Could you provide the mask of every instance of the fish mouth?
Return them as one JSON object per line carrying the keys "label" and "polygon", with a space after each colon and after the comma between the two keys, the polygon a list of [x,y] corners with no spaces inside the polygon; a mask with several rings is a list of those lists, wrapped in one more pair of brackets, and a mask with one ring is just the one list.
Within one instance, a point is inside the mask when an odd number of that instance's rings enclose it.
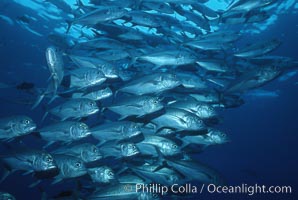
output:
{"label": "fish mouth", "polygon": [[80,136],[83,138],[92,134],[91,131],[88,131],[86,132],[82,135]]}
{"label": "fish mouth", "polygon": [[127,155],[127,157],[135,156],[136,155],[140,153],[138,150],[134,150],[134,151]]}
{"label": "fish mouth", "polygon": [[77,175],[80,176],[88,173],[86,169],[81,169],[77,171]]}
{"label": "fish mouth", "polygon": [[46,170],[50,170],[55,169],[58,167],[55,165],[50,165],[46,167]]}
{"label": "fish mouth", "polygon": [[99,108],[95,108],[97,109],[94,109],[88,113],[91,114],[89,115],[97,113],[99,110]]}
{"label": "fish mouth", "polygon": [[104,75],[108,78],[114,79],[120,77],[118,75],[114,74],[106,74],[108,75]]}
{"label": "fish mouth", "polygon": [[37,127],[35,124],[28,128],[28,132],[29,130],[30,132],[35,130]]}
{"label": "fish mouth", "polygon": [[101,155],[96,155],[93,159],[93,161],[97,161],[102,159],[104,157]]}
{"label": "fish mouth", "polygon": [[135,131],[137,132],[133,132],[129,137],[130,138],[137,136],[138,136],[143,132],[139,131]]}

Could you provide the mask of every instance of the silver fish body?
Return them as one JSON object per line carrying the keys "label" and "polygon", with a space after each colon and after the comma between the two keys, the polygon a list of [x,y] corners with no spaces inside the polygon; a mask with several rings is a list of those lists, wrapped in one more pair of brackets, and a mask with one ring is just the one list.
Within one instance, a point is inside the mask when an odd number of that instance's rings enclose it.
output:
{"label": "silver fish body", "polygon": [[52,114],[58,117],[63,121],[71,118],[75,119],[88,116],[96,113],[100,110],[99,109],[95,101],[85,98],[79,98],[77,99],[72,99],[55,107],[49,111]]}
{"label": "silver fish body", "polygon": [[176,108],[180,109],[185,110],[194,114],[198,116],[199,118],[204,119],[215,117],[217,116],[215,109],[211,106],[207,104],[205,104],[193,99],[189,99],[185,100],[177,101],[171,104],[169,104],[169,107]]}
{"label": "silver fish body", "polygon": [[139,154],[140,153],[138,148],[134,143],[126,142],[117,143],[113,142],[109,142],[111,143],[104,144],[104,145],[100,147],[101,152],[103,153],[104,157],[113,157],[118,159],[119,158],[126,158],[135,156]]}
{"label": "silver fish body", "polygon": [[117,102],[108,107],[108,109],[122,116],[122,118],[129,116],[143,116],[160,110],[164,107],[162,103],[160,98],[152,96],[147,96],[143,95],[145,96],[137,96],[125,98],[124,99]]}
{"label": "silver fish body", "polygon": [[157,93],[161,93],[168,90],[172,89],[180,85],[181,84],[176,75],[175,74],[167,73],[158,73],[154,74],[148,75],[132,81],[124,86],[118,91],[125,92],[137,95],[152,94]]}
{"label": "silver fish body", "polygon": [[49,70],[51,75],[50,79],[52,80],[47,90],[55,95],[59,86],[61,83],[63,79],[64,75],[64,65],[61,51],[56,47],[52,46],[51,46],[46,49],[46,58]]}
{"label": "silver fish body", "polygon": [[46,126],[44,127],[39,130],[39,133],[44,140],[51,142],[61,141],[64,142],[70,142],[84,138],[91,134],[91,133],[88,126],[84,123],[80,122],[69,121],[65,121]]}
{"label": "silver fish body", "polygon": [[74,178],[82,176],[86,174],[87,174],[87,170],[82,160],[73,156],[58,154],[54,154],[53,156],[56,162],[57,166],[59,170],[59,175],[56,177],[55,178],[56,180],[52,184],[57,183],[63,180],[63,179]]}
{"label": "silver fish body", "polygon": [[145,135],[144,138],[145,138],[141,143],[145,144],[149,144],[154,146],[158,148],[161,153],[166,156],[173,156],[181,153],[179,146],[173,141],[164,137],[160,136],[149,135]]}
{"label": "silver fish body", "polygon": [[101,70],[97,69],[89,68],[82,68],[74,70],[71,71],[70,82],[70,87],[73,88],[78,88],[80,89],[89,87],[102,84],[106,79],[105,75],[103,74]]}
{"label": "silver fish body", "polygon": [[31,118],[21,115],[17,115],[15,116],[8,117],[2,118],[0,120],[0,139],[12,139],[19,136],[26,135],[30,133],[36,129],[36,125]]}
{"label": "silver fish body", "polygon": [[95,101],[97,101],[105,99],[111,97],[113,94],[112,90],[108,87],[103,89],[102,89],[90,92],[91,93],[73,93],[72,98],[85,98]]}
{"label": "silver fish body", "polygon": [[190,131],[200,131],[205,129],[206,127],[203,121],[197,116],[190,112],[181,109],[173,108],[167,108],[165,113],[160,116],[153,119],[152,122],[153,123],[157,126],[157,129],[165,127],[175,129],[179,131],[187,130]]}
{"label": "silver fish body", "polygon": [[102,167],[88,168],[87,170],[89,175],[94,183],[109,183],[114,180],[116,179],[115,175],[113,171],[110,167],[104,166],[100,166]]}
{"label": "silver fish body", "polygon": [[92,135],[95,138],[101,141],[110,140],[119,140],[128,139],[141,135],[141,129],[139,124],[133,122],[127,121],[120,121],[116,122],[113,122],[100,125],[96,126],[91,129]]}
{"label": "silver fish body", "polygon": [[16,170],[32,171],[45,171],[57,168],[56,163],[52,156],[48,153],[43,151],[35,150],[24,150],[24,151],[13,153],[12,154],[3,156],[0,158],[5,164],[7,166],[11,169]]}
{"label": "silver fish body", "polygon": [[12,195],[10,193],[4,192],[0,192],[0,200],[16,200],[16,198]]}
{"label": "silver fish body", "polygon": [[92,162],[100,160],[103,156],[101,152],[94,144],[88,143],[84,143],[82,144],[74,145],[70,146],[62,147],[54,151],[57,154],[62,154],[74,156],[79,158],[85,163]]}

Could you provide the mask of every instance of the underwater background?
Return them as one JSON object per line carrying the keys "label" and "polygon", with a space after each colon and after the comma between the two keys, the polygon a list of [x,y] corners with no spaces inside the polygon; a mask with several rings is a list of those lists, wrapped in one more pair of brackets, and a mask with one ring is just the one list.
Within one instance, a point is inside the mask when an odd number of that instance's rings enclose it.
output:
{"label": "underwater background", "polygon": [[[206,193],[195,195],[193,199],[244,199],[297,199],[298,178],[298,160],[297,156],[298,136],[298,79],[297,70],[291,70],[275,80],[265,85],[260,89],[272,92],[264,95],[244,95],[244,104],[239,107],[219,110],[219,114],[222,121],[217,127],[228,134],[231,141],[222,145],[212,146],[202,153],[195,155],[200,161],[213,167],[223,175],[229,185],[239,185],[243,184],[253,185],[257,183],[263,185],[286,185],[292,187],[292,194],[256,194],[252,196],[245,194],[210,194]],[[12,86],[7,88],[0,88],[0,117],[4,117],[19,114],[30,116],[40,127],[42,123],[41,120],[46,110],[42,105],[31,111],[32,105],[37,97],[35,93],[18,89],[14,87],[24,82],[33,83],[35,87],[46,88],[49,75],[45,54],[46,48],[52,44],[47,37],[51,33],[65,33],[67,27],[62,12],[53,6],[49,9],[42,8],[44,2],[35,0],[1,0],[0,5],[0,82]],[[254,26],[253,30],[241,35],[241,41],[247,44],[252,44],[257,40],[261,41],[271,38],[279,38],[282,42],[281,46],[274,51],[274,55],[289,57],[298,60],[297,48],[298,44],[298,2],[289,0],[281,2],[279,8],[274,8],[277,12],[264,23],[250,25],[242,24],[242,26]],[[43,183],[33,188],[27,188],[35,180],[29,175],[23,176],[21,172],[16,172],[0,184],[0,190],[11,193],[18,199],[41,199],[43,192],[42,187],[46,188],[47,195],[51,196],[63,191],[71,190],[77,186],[75,182],[64,182],[58,185],[51,186],[49,182]],[[33,148],[40,148],[44,144],[31,135],[22,138],[23,143]],[[215,0],[208,4],[212,7],[224,4],[224,1]],[[21,20],[20,17],[26,15],[29,20],[28,23]],[[1,145],[1,154],[7,150],[6,145]],[[17,142],[12,142],[10,148],[14,148]],[[57,25],[64,22],[64,29]],[[76,2],[68,1],[70,6]]]}

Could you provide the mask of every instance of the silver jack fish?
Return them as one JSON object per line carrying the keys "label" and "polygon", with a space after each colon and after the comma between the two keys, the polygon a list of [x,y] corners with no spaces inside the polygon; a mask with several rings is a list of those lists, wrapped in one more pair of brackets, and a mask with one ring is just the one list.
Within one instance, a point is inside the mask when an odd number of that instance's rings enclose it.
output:
{"label": "silver jack fish", "polygon": [[55,177],[55,179],[52,184],[55,184],[60,182],[65,179],[74,178],[82,176],[86,174],[87,174],[87,170],[82,160],[73,156],[65,155],[55,154],[53,155],[56,162],[57,166],[59,170],[59,175]]}
{"label": "silver jack fish", "polygon": [[53,158],[50,154],[43,151],[35,150],[24,150],[22,151],[13,153],[9,155],[5,155],[0,157],[0,159],[5,165],[9,171],[3,176],[2,181],[9,175],[11,170],[11,172],[19,170],[26,171],[25,175],[26,174],[27,174],[35,172],[45,171],[57,168],[56,163]]}
{"label": "silver jack fish", "polygon": [[[72,99],[53,108],[48,112],[58,117],[63,121],[70,118],[74,119],[78,119],[84,117],[97,113],[99,109],[95,101],[85,98],[80,98],[76,99]],[[44,117],[45,118],[48,113],[46,113]]]}
{"label": "silver jack fish", "polygon": [[66,122],[61,122],[46,126],[40,129],[39,133],[43,140],[49,141],[47,145],[53,144],[52,143],[60,141],[60,142],[69,143],[83,138],[86,137],[91,134],[90,130],[86,124],[81,122],[65,121]]}
{"label": "silver jack fish", "polygon": [[115,103],[108,107],[108,109],[112,111],[121,115],[121,119],[123,119],[129,116],[134,116],[141,117],[148,114],[153,113],[162,109],[163,105],[160,98],[156,97],[148,96],[136,96],[132,97],[129,97],[119,101]]}
{"label": "silver jack fish", "polygon": [[62,147],[54,151],[55,154],[61,154],[74,156],[79,158],[83,160],[84,163],[92,162],[100,160],[103,156],[101,151],[93,144],[89,143],[82,143],[84,144],[79,144],[70,146]]}
{"label": "silver jack fish", "polygon": [[0,139],[9,140],[10,140],[19,136],[26,135],[30,133],[36,129],[36,125],[31,118],[27,117],[28,116],[17,115],[15,116],[13,116],[4,118],[0,118]]}

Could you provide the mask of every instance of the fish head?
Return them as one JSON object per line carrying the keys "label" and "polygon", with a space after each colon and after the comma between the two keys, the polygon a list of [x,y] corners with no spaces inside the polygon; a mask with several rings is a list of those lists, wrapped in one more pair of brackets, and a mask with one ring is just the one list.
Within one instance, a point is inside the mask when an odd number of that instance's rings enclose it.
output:
{"label": "fish head", "polygon": [[172,129],[168,128],[164,128],[162,129],[155,134],[162,135],[171,135],[175,133],[176,132]]}
{"label": "fish head", "polygon": [[103,167],[97,167],[92,169],[88,169],[88,172],[92,174],[93,180],[96,182],[105,183],[109,183],[110,181],[115,179],[115,175],[112,169],[106,166],[101,166]]}
{"label": "fish head", "polygon": [[198,116],[200,116],[202,118],[208,118],[216,116],[216,112],[214,108],[212,106],[205,104],[197,104],[196,107],[197,113],[198,111]]}
{"label": "fish head", "polygon": [[228,137],[225,133],[221,132],[222,131],[212,129],[211,132],[208,133],[211,138],[212,141],[216,144],[221,144],[226,143],[230,141]]}
{"label": "fish head", "polygon": [[132,143],[122,143],[121,145],[120,143],[121,151],[122,155],[125,157],[129,157],[139,154],[140,152],[136,145]]}
{"label": "fish head", "polygon": [[176,183],[180,180],[182,179],[178,176],[179,175],[172,173],[174,174],[169,174],[167,177],[167,181],[170,182],[168,183],[172,185]]}
{"label": "fish head", "polygon": [[202,120],[198,117],[195,115],[188,114],[188,115],[183,116],[183,119],[185,123],[185,125],[187,129],[196,130],[201,130],[207,127],[205,125],[203,121],[204,120]]}
{"label": "fish head", "polygon": [[114,78],[118,78],[119,76],[119,72],[116,67],[114,67],[111,65],[105,65],[102,67],[102,71],[104,72],[105,77],[113,79]]}
{"label": "fish head", "polygon": [[76,177],[81,176],[87,173],[87,170],[82,160],[75,158],[74,158],[70,160],[71,161],[67,163],[68,165],[69,170],[68,171],[70,177]]}
{"label": "fish head", "polygon": [[78,139],[86,137],[91,134],[91,132],[89,128],[85,123],[81,122],[76,122],[72,128],[71,129],[70,134],[73,139]]}
{"label": "fish head", "polygon": [[102,71],[98,69],[94,69],[87,71],[85,75],[88,82],[92,85],[96,85],[101,83],[105,81],[106,79],[106,78]]}
{"label": "fish head", "polygon": [[161,84],[162,84],[164,88],[169,88],[169,89],[179,86],[181,83],[178,78],[176,74],[174,73],[168,73],[170,74],[166,74],[162,75],[161,80]]}
{"label": "fish head", "polygon": [[104,156],[102,154],[96,146],[92,144],[90,144],[82,153],[82,157],[84,162],[91,162],[99,160]]}
{"label": "fish head", "polygon": [[82,101],[82,105],[81,109],[83,110],[81,110],[84,114],[89,115],[96,113],[99,111],[99,107],[97,105],[95,101],[87,99],[84,100],[86,101]]}
{"label": "fish head", "polygon": [[107,98],[111,96],[112,96],[113,93],[112,90],[108,87],[104,89],[99,91],[96,93],[96,97],[101,97],[101,99]]}
{"label": "fish head", "polygon": [[35,130],[36,129],[36,125],[31,118],[30,118],[26,116],[19,116],[21,117],[17,117],[15,121],[16,127],[16,128],[20,134],[20,135],[29,133]]}
{"label": "fish head", "polygon": [[163,140],[159,143],[161,143],[161,149],[160,149],[162,153],[166,156],[171,156],[176,155],[180,153],[181,153],[180,149],[177,144],[173,143],[175,142],[170,142],[166,140]]}
{"label": "fish head", "polygon": [[161,199],[158,193],[152,192],[142,192],[138,194],[140,195],[139,196],[138,199],[143,200],[148,200],[146,199],[150,200],[148,199],[153,200],[157,200]]}
{"label": "fish head", "polygon": [[3,200],[15,200],[15,197],[10,194],[5,192],[4,194],[4,192],[0,192],[0,199]]}
{"label": "fish head", "polygon": [[108,167],[104,167],[103,171],[103,175],[105,182],[111,182],[109,181],[115,179],[115,175],[112,169]]}
{"label": "fish head", "polygon": [[164,106],[161,99],[157,97],[152,97],[154,98],[149,98],[144,102],[143,109],[144,109],[146,113],[150,113],[155,112],[162,109]]}
{"label": "fish head", "polygon": [[141,130],[141,126],[139,124],[131,122],[129,125],[130,126],[125,127],[123,132],[125,133],[128,138],[130,138],[138,136],[142,134]]}
{"label": "fish head", "polygon": [[185,51],[182,51],[181,53],[180,51],[176,58],[177,60],[177,64],[180,65],[187,64],[191,62],[194,62],[196,59],[196,57],[192,54]]}
{"label": "fish head", "polygon": [[33,164],[36,171],[45,171],[57,168],[56,164],[53,158],[50,154],[43,152],[42,153],[37,155],[35,161],[34,159],[34,164]]}

